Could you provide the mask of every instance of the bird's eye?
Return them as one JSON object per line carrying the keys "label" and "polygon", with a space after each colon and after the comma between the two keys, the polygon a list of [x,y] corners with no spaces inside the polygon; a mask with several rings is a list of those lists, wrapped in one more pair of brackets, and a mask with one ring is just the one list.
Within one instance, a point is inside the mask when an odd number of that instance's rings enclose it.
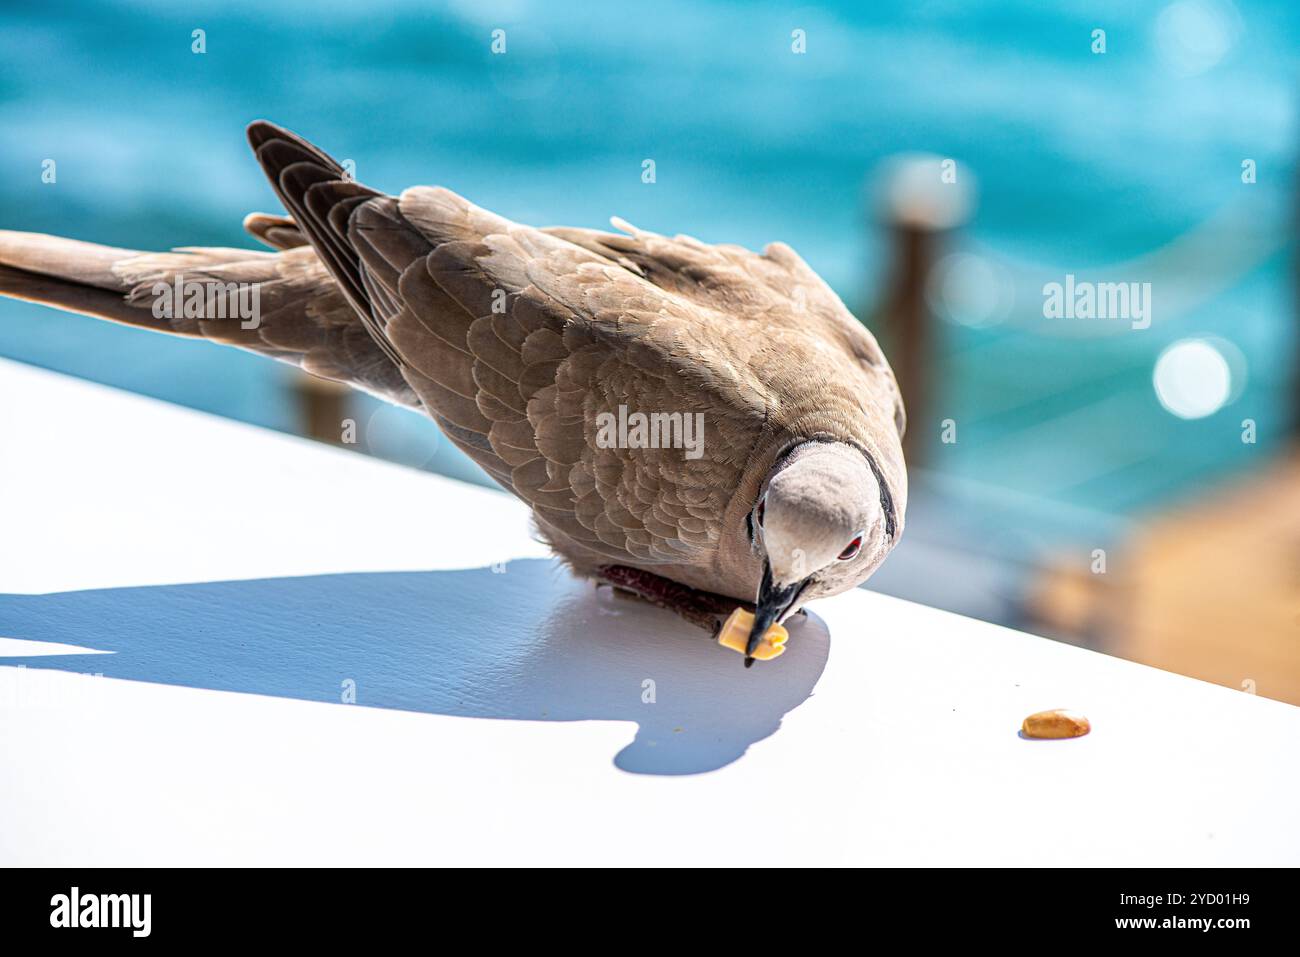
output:
{"label": "bird's eye", "polygon": [[857,535],[838,556],[838,560],[843,561],[848,561],[855,557],[860,551],[862,544],[862,535]]}

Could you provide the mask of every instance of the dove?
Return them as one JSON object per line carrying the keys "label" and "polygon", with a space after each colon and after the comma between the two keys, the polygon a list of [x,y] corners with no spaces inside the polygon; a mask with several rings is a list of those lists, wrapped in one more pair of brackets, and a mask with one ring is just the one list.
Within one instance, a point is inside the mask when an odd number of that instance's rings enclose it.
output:
{"label": "dove", "polygon": [[[716,635],[727,615],[740,606],[754,613],[745,665],[765,632],[814,601],[859,586],[880,566],[903,533],[908,484],[902,449],[905,415],[895,375],[875,339],[820,277],[788,245],[773,242],[761,252],[642,230],[612,218],[613,231],[520,225],[475,205],[444,187],[415,186],[393,196],[361,185],[319,148],[275,124],[258,120],[247,128],[249,143],[288,215],[252,213],[243,225],[267,250],[197,247],[149,253],[38,234],[0,230],[0,294],[147,329],[222,343],[271,357],[425,414],[492,478],[530,507],[536,532],[576,575],[666,608]],[[689,448],[680,447],[682,422],[699,424]],[[636,428],[608,429],[613,417]]]}

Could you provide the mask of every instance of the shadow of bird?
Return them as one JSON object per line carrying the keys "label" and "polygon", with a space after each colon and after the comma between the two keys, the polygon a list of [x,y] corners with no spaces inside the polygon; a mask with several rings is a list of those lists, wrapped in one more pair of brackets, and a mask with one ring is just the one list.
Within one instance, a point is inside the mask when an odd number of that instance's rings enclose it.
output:
{"label": "shadow of bird", "polygon": [[830,647],[828,629],[814,615],[793,624],[799,635],[777,667],[759,666],[746,673],[697,630],[666,611],[580,584],[554,562],[537,559],[508,563],[502,572],[487,568],[450,571],[363,573],[106,589],[34,595],[0,595],[0,628],[7,637],[72,644],[111,653],[93,657],[62,655],[0,659],[0,664],[102,673],[107,677],[325,702],[341,702],[351,688],[357,705],[462,717],[542,721],[625,721],[637,724],[636,737],[613,758],[617,767],[633,773],[679,775],[716,770],[741,758],[750,745],[776,732],[785,714],[807,699],[824,669]]}

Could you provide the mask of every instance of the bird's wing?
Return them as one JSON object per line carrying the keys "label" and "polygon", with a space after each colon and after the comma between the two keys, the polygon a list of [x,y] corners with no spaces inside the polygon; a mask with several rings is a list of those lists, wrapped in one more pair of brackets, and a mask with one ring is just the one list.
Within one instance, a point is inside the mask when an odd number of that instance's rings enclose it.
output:
{"label": "bird's wing", "polygon": [[670,237],[639,229],[616,218],[619,233],[567,227],[550,227],[544,231],[623,264],[658,286],[733,317],[759,319],[764,328],[809,332],[831,345],[858,366],[863,374],[859,381],[865,400],[886,408],[901,438],[906,426],[904,407],[894,375],[873,335],[857,320],[823,279],[788,244],[771,242],[760,255],[734,244],[709,245],[684,234]]}
{"label": "bird's wing", "polygon": [[[611,560],[690,564],[719,541],[722,517],[763,427],[772,396],[748,368],[744,353],[753,343],[734,344],[716,333],[726,318],[661,288],[602,255],[540,230],[509,222],[442,188],[416,187],[392,198],[340,178],[318,151],[268,123],[250,127],[250,141],[287,207],[371,332],[451,439],[500,482],[533,507],[543,532]],[[699,457],[688,457],[682,448],[626,448],[599,440],[603,416],[618,417],[620,406],[629,413],[704,416],[704,435]]]}
{"label": "bird's wing", "polygon": [[819,275],[788,245],[772,242],[759,255],[734,244],[710,245],[688,236],[665,237],[615,220],[619,233],[561,227],[548,228],[546,232],[619,263],[666,290],[732,319],[731,336],[744,336],[747,323],[767,345],[750,363],[781,401],[771,411],[772,422],[794,436],[820,435],[855,444],[866,452],[900,525],[907,498],[907,477],[901,443],[907,422],[897,379],[872,334],[853,315]]}

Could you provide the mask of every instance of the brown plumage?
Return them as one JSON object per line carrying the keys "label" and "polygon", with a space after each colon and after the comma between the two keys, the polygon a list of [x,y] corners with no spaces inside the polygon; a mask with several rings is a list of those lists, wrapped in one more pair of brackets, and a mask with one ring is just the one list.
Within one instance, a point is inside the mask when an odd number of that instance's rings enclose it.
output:
{"label": "brown plumage", "polygon": [[[200,248],[146,254],[32,234],[0,232],[0,293],[160,331],[206,338],[295,363],[309,373],[352,385],[430,415],[462,450],[533,509],[539,532],[578,573],[613,582],[707,626],[739,601],[758,601],[765,569],[786,598],[799,570],[799,588],[775,610],[781,619],[811,598],[844,590],[868,577],[902,531],[906,478],[900,443],[904,412],[893,375],[875,340],[792,249],[776,242],[762,252],[645,232],[615,221],[623,233],[516,225],[443,188],[415,187],[390,197],[349,180],[340,166],[311,144],[267,122],[250,125],[249,140],[290,218],[252,213],[244,225],[275,252]],[[261,322],[246,329],[236,319],[156,317],[153,286],[179,274],[189,281],[257,284]],[[617,415],[620,405],[630,412],[703,414],[702,455],[691,459],[679,448],[619,448],[596,441],[602,414]],[[864,532],[860,556],[834,560],[857,530]],[[773,487],[766,523],[757,506]]]}

